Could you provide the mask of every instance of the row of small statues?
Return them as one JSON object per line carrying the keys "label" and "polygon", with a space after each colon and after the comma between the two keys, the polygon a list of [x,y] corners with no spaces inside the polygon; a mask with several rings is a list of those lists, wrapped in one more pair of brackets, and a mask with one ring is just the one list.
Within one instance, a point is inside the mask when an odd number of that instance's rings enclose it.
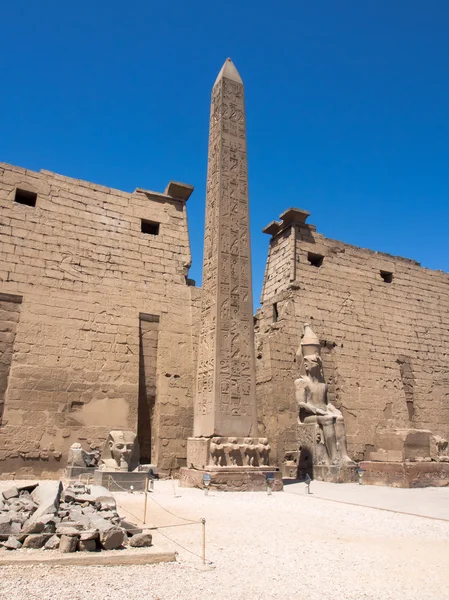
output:
{"label": "row of small statues", "polygon": [[225,439],[218,437],[212,437],[210,444],[210,451],[211,463],[215,466],[256,466],[269,465],[269,455],[271,448],[267,438],[259,438],[254,440],[251,438],[244,438],[243,443],[239,443],[237,438],[229,438]]}

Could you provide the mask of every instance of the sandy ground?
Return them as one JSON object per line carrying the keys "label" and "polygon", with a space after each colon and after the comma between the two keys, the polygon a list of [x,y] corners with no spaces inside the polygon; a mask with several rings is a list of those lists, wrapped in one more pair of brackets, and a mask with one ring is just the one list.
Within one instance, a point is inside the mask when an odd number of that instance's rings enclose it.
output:
{"label": "sandy ground", "polygon": [[[184,523],[176,515],[196,521],[206,518],[207,557],[216,567],[205,571],[201,570],[201,524],[190,524],[180,527],[168,527],[154,532],[154,546],[163,550],[178,550],[178,563],[124,567],[1,567],[0,572],[0,598],[31,600],[138,599],[240,599],[375,600],[392,599],[447,600],[449,596],[449,522],[383,511],[363,506],[352,506],[318,497],[318,484],[314,489],[316,494],[308,496],[303,485],[288,486],[285,492],[269,496],[264,493],[211,493],[207,496],[200,490],[178,488],[169,481],[156,482],[155,493],[148,496],[148,525],[160,526]],[[436,507],[449,502],[448,490],[410,490],[410,512],[416,512],[421,493],[421,503],[425,506],[429,497]],[[121,493],[116,496],[123,515],[143,518],[143,495]],[[362,490],[369,502],[397,505],[396,489],[370,487],[373,491]],[[358,490],[337,486],[335,494],[340,501],[346,496],[354,501]],[[407,512],[407,494],[402,494],[399,505]],[[332,496],[332,486],[320,490],[321,495]],[[27,550],[35,556],[41,551]]]}

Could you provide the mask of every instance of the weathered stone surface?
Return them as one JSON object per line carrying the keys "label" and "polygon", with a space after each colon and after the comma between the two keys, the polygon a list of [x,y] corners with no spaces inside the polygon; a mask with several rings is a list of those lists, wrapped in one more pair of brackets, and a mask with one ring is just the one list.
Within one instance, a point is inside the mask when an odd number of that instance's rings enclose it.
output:
{"label": "weathered stone surface", "polygon": [[[234,467],[222,468],[214,470],[207,470],[211,477],[211,488],[220,491],[266,491],[267,487],[266,476],[268,471],[274,475],[273,491],[281,491],[283,487],[281,471],[269,471],[263,468],[250,469],[246,467],[238,469]],[[204,471],[195,469],[181,468],[179,482],[182,487],[194,487],[204,489],[203,478]]]}
{"label": "weathered stone surface", "polygon": [[78,536],[73,536],[63,535],[60,537],[59,550],[62,553],[68,553],[75,552],[77,548],[78,542]]}
{"label": "weathered stone surface", "polygon": [[21,529],[21,533],[24,534],[37,534],[43,532],[43,531],[45,527],[45,523],[40,520],[36,521],[31,520],[27,520],[23,525]]}
{"label": "weathered stone surface", "polygon": [[[187,224],[186,201],[193,188],[185,185],[168,185],[164,194],[141,189],[130,193],[44,171],[36,172],[2,163],[0,170],[0,219],[2,230],[0,321],[7,340],[0,340],[0,414],[3,410],[0,472],[20,475],[53,476],[65,468],[70,447],[79,442],[89,452],[101,447],[112,428],[138,430],[144,459],[151,459],[167,472],[186,459],[186,440],[192,429],[194,376],[193,371],[196,330],[200,290],[187,280],[191,256]],[[14,202],[16,189],[33,189],[37,195],[36,208]],[[157,388],[158,412],[153,415],[151,409],[155,398],[157,377],[160,381]],[[174,405],[177,411],[176,428],[166,424],[173,416]],[[22,310],[22,298],[32,310]],[[26,256],[30,260],[23,261],[17,256]]]}
{"label": "weathered stone surface", "polygon": [[[300,364],[293,359],[301,338],[303,322],[313,322],[313,328],[320,341],[324,374],[329,386],[329,399],[341,412],[345,420],[349,456],[358,462],[375,450],[375,436],[378,429],[425,429],[446,438],[449,430],[449,414],[446,409],[448,360],[449,330],[447,324],[449,275],[445,273],[423,269],[414,261],[352,246],[317,234],[315,226],[306,223],[308,212],[295,209],[286,212],[266,230],[271,237],[261,305],[256,317],[256,360],[259,419],[264,424],[273,449],[272,459],[282,460],[284,453],[294,448],[296,433],[296,408],[292,381],[298,377]],[[392,282],[385,281],[386,273],[391,273]]]}
{"label": "weathered stone surface", "polygon": [[31,518],[36,521],[40,516],[47,514],[56,514],[58,510],[61,495],[63,487],[61,481],[42,481],[31,494],[32,498],[39,506]]}
{"label": "weathered stone surface", "polygon": [[91,552],[96,551],[97,547],[96,548],[96,543],[94,539],[89,539],[87,540],[80,540],[77,547],[78,551],[87,552]]}
{"label": "weathered stone surface", "polygon": [[56,533],[59,535],[65,534],[66,535],[73,535],[77,534],[85,528],[84,524],[70,521],[66,522],[62,522],[57,524],[56,529]]}
{"label": "weathered stone surface", "polygon": [[132,536],[136,534],[142,533],[143,530],[135,524],[126,520],[127,519],[121,519],[120,526],[126,531],[128,535]]}
{"label": "weathered stone surface", "polygon": [[42,548],[48,540],[48,536],[43,534],[31,534],[26,537],[23,543],[23,548],[36,549]]}
{"label": "weathered stone surface", "polygon": [[10,535],[14,535],[19,533],[21,528],[21,524],[17,521],[13,520],[10,515],[0,515],[0,540],[6,540]]}
{"label": "weathered stone surface", "polygon": [[14,486],[12,487],[7,489],[2,492],[3,497],[5,500],[9,500],[11,499],[19,496],[19,492],[17,488]]}
{"label": "weathered stone surface", "polygon": [[106,530],[100,531],[99,539],[102,546],[105,550],[109,550],[116,549],[122,546],[124,540],[125,534],[124,530],[118,527],[112,527]]}
{"label": "weathered stone surface", "polygon": [[90,488],[90,493],[89,495],[91,499],[90,501],[94,503],[99,503],[101,510],[116,510],[116,501],[109,490],[103,486],[97,485],[91,485]]}
{"label": "weathered stone surface", "polygon": [[84,531],[80,532],[80,539],[81,541],[94,540],[98,539],[99,535],[99,531],[97,530],[87,530],[89,531]]}
{"label": "weathered stone surface", "polygon": [[100,514],[96,513],[97,514],[89,515],[89,525],[91,529],[96,529],[100,531],[105,531],[113,527],[110,521],[107,520],[101,517]]}
{"label": "weathered stone surface", "polygon": [[[210,126],[203,274],[203,287],[197,373],[197,389],[195,403],[194,436],[247,436],[257,432],[255,390],[255,364],[252,319],[251,257],[250,251],[247,165],[243,83],[232,61],[227,59],[213,87]],[[230,111],[229,102],[234,106]]]}
{"label": "weathered stone surface", "polygon": [[147,547],[152,545],[152,535],[149,533],[142,532],[144,533],[135,534],[131,537],[129,541],[129,545],[133,547]]}
{"label": "weathered stone surface", "polygon": [[22,547],[22,542],[18,541],[16,537],[10,536],[6,541],[2,542],[2,546],[9,550],[13,550],[18,549]]}
{"label": "weathered stone surface", "polygon": [[54,535],[49,538],[45,544],[44,549],[49,550],[54,550],[59,548],[60,542],[60,538],[56,535]]}
{"label": "weathered stone surface", "polygon": [[376,485],[386,485],[394,487],[407,488],[418,488],[431,486],[436,487],[445,487],[449,486],[449,463],[443,462],[384,462],[364,461],[359,464],[364,471],[363,478],[363,484]]}

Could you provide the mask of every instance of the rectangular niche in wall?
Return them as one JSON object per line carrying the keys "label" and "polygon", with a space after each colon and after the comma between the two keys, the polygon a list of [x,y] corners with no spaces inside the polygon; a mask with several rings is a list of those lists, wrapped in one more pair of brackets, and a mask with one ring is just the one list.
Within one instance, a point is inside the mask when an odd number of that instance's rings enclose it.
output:
{"label": "rectangular niche in wall", "polygon": [[381,270],[380,273],[380,274],[382,278],[385,283],[392,283],[393,279],[393,274],[394,273]]}
{"label": "rectangular niche in wall", "polygon": [[31,207],[35,207],[37,199],[37,194],[31,191],[19,189],[16,189],[14,201],[17,203]]}
{"label": "rectangular niche in wall", "polygon": [[154,443],[154,415],[156,395],[157,353],[159,326],[159,316],[141,313],[139,316],[139,385],[138,408],[138,425],[137,430],[140,449],[140,463],[147,464],[151,463],[152,455],[152,447]]}
{"label": "rectangular niche in wall", "polygon": [[143,219],[141,221],[141,229],[142,233],[153,235],[159,235],[159,233],[160,223]]}
{"label": "rectangular niche in wall", "polygon": [[321,267],[323,263],[324,259],[324,256],[316,253],[308,252],[308,256],[307,257],[310,264],[311,265],[315,267]]}
{"label": "rectangular niche in wall", "polygon": [[0,424],[3,416],[5,397],[7,389],[10,369],[12,363],[13,351],[17,325],[19,320],[22,297],[14,295],[0,293],[0,330],[2,333],[0,340]]}

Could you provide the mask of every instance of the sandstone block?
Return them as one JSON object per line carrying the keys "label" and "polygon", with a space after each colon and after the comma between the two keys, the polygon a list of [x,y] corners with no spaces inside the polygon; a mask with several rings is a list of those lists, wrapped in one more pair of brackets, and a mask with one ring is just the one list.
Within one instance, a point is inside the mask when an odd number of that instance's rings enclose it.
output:
{"label": "sandstone block", "polygon": [[124,530],[118,527],[112,527],[107,530],[100,532],[100,542],[102,546],[105,550],[109,550],[116,549],[122,546],[125,536]]}
{"label": "sandstone block", "polygon": [[44,549],[46,550],[50,550],[59,549],[60,539],[57,535],[54,535],[49,538],[45,544]]}
{"label": "sandstone block", "polygon": [[76,551],[78,543],[78,537],[74,536],[62,535],[60,539],[59,547],[59,551],[63,553],[71,553]]}
{"label": "sandstone block", "polygon": [[133,547],[148,547],[152,545],[152,534],[148,533],[143,532],[143,533],[136,534],[131,537],[129,541],[129,545]]}
{"label": "sandstone block", "polygon": [[87,540],[80,540],[78,543],[78,550],[80,551],[91,552],[96,551],[96,541],[93,539],[89,539]]}
{"label": "sandstone block", "polygon": [[38,549],[43,547],[46,543],[48,539],[48,536],[41,534],[31,534],[26,537],[23,543],[23,547],[25,548]]}
{"label": "sandstone block", "polygon": [[16,497],[19,497],[19,493],[18,488],[14,486],[2,492],[3,497],[5,500],[9,500]]}
{"label": "sandstone block", "polygon": [[38,504],[38,508],[33,515],[33,520],[37,520],[41,515],[48,514],[54,514],[58,511],[61,494],[63,487],[61,481],[41,481],[31,495],[33,500]]}
{"label": "sandstone block", "polygon": [[7,540],[2,543],[2,546],[10,550],[18,549],[22,547],[22,543],[12,536],[9,536]]}

